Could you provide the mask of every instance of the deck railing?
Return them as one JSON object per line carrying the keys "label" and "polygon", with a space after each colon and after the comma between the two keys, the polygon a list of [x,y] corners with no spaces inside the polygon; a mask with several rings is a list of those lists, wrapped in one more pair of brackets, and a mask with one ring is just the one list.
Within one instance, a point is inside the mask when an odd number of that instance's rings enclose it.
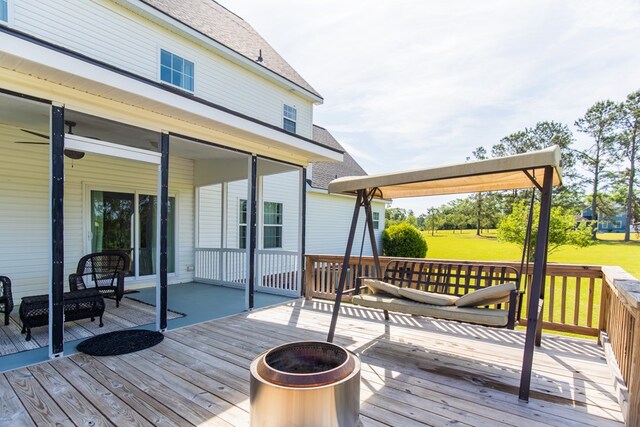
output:
{"label": "deck railing", "polygon": [[602,306],[600,322],[600,328],[603,333],[601,339],[609,360],[613,359],[617,362],[616,371],[617,378],[615,383],[627,426],[640,426],[640,282],[619,267],[602,267],[605,285],[602,296]]}
{"label": "deck railing", "polygon": [[[597,337],[604,340],[609,362],[620,371],[619,399],[628,425],[640,427],[640,313],[640,282],[619,267],[586,266],[548,263],[547,267],[544,294],[543,329]],[[343,256],[321,255],[307,255],[305,261],[305,277],[304,294],[307,299],[315,298],[334,299],[343,259]],[[357,277],[376,277],[373,257],[365,257],[359,262],[358,257],[352,257],[345,291],[354,289]],[[481,262],[450,260],[436,260],[442,262],[473,265],[506,265],[520,269],[520,264],[511,262]],[[521,324],[526,324],[526,301],[523,305]],[[522,275],[527,277],[526,283],[530,283],[533,266]],[[382,267],[394,258],[380,257]],[[342,297],[346,302],[352,297],[348,294]]]}
{"label": "deck railing", "polygon": [[[580,334],[597,337],[599,332],[600,295],[602,290],[602,274],[600,266],[582,266],[549,264],[547,268],[547,277],[545,291],[543,327],[550,330]],[[314,298],[334,299],[343,257],[327,255],[306,255],[305,298]],[[373,257],[364,257],[358,266],[358,257],[353,257],[350,264],[348,280],[345,290],[354,289],[356,277],[375,276]],[[472,265],[505,265],[514,267],[519,270],[519,263],[507,262],[482,262],[445,260],[450,263]],[[526,303],[523,303],[522,323],[526,325]],[[385,265],[393,258],[381,257],[381,266]],[[533,268],[531,264],[527,274],[529,284]],[[350,295],[345,295],[345,300],[349,299]]]}

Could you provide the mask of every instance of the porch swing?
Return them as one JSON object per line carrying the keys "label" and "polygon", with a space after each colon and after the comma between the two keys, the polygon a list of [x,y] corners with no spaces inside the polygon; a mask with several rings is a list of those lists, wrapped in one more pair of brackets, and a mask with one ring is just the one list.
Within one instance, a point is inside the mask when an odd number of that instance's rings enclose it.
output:
{"label": "porch swing", "polygon": [[[528,292],[527,311],[527,326],[520,382],[519,399],[528,402],[530,388],[534,348],[541,340],[544,281],[546,268],[552,186],[561,185],[560,152],[558,145],[547,149],[506,157],[426,169],[358,177],[345,177],[331,181],[328,192],[357,196],[339,280],[327,342],[333,341],[346,281],[360,210],[364,208],[365,224],[357,269],[359,275],[365,235],[369,235],[373,253],[375,274],[382,278],[382,272],[373,229],[371,202],[373,198],[393,199],[411,197],[522,189],[532,189],[525,243],[518,276],[525,278],[525,287]],[[536,190],[540,192],[540,209],[532,279],[528,282],[529,250],[533,220],[533,210]],[[509,301],[509,325],[511,329],[517,302],[512,291]],[[393,272],[394,276],[406,281],[402,270],[398,268]],[[360,283],[357,278],[355,291],[359,291]],[[473,319],[469,322],[484,324]],[[489,323],[483,323],[489,326],[499,326]],[[385,309],[385,319],[389,315]],[[466,321],[454,318],[449,320]],[[416,283],[409,280],[408,285]],[[482,274],[478,272],[478,281]],[[489,282],[495,279],[491,276]]]}

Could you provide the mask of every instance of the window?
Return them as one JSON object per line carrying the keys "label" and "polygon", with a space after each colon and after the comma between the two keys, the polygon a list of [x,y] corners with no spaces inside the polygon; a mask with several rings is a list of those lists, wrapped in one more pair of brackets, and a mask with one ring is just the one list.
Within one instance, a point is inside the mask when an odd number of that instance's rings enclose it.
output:
{"label": "window", "polygon": [[617,229],[622,228],[622,222],[618,220],[619,221],[612,221],[612,226]]}
{"label": "window", "polygon": [[165,50],[161,49],[160,72],[160,77],[162,81],[186,90],[192,92],[194,91],[194,63],[179,56],[171,53]]}
{"label": "window", "polygon": [[[146,276],[156,274],[157,224],[157,197],[153,195],[100,191],[91,191],[91,252],[97,252],[109,249],[125,250],[131,258],[130,276],[135,274],[135,260],[133,254],[137,252],[138,256],[138,276]],[[168,257],[167,262],[168,272],[175,272],[175,197],[169,197],[168,213],[167,246]],[[136,223],[139,223],[139,230],[136,230]]]}
{"label": "window", "polygon": [[263,246],[265,249],[274,248],[282,248],[282,235],[283,213],[283,204],[274,202],[264,202],[264,225]]}
{"label": "window", "polygon": [[297,113],[296,108],[285,104],[283,112],[283,128],[287,131],[292,133],[296,133],[296,127]]}
{"label": "window", "polygon": [[238,247],[241,249],[246,249],[247,227],[247,200],[241,199],[239,202],[239,230],[238,237],[239,235]]}
{"label": "window", "polygon": [[0,22],[8,23],[9,11],[9,7],[8,0],[0,0]]}
{"label": "window", "polygon": [[372,212],[373,226],[374,229],[379,229],[379,212]]}

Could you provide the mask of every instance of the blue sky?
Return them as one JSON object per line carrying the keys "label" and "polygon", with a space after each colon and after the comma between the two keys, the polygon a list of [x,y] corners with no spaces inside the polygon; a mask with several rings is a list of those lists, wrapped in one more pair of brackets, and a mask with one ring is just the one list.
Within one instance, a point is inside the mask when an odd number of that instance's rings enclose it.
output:
{"label": "blue sky", "polygon": [[[370,174],[463,162],[473,149],[482,145],[488,148],[510,133],[535,125],[538,121],[555,120],[568,124],[574,131],[578,147],[588,144],[588,139],[576,132],[573,123],[595,102],[602,99],[622,100],[627,94],[640,88],[640,2],[629,0],[604,1],[574,0],[393,1],[281,0],[218,0],[226,7],[246,20],[325,98],[325,104],[315,107],[314,122],[328,129]],[[412,209],[419,213],[450,198],[396,199],[394,206]]]}

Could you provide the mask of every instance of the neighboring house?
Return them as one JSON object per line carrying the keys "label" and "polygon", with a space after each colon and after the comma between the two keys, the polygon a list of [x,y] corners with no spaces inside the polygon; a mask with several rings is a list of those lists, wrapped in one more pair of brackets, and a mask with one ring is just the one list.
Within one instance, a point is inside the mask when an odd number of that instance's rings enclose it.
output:
{"label": "neighboring house", "polygon": [[[307,171],[307,198],[306,239],[305,252],[311,254],[344,254],[355,202],[355,197],[335,194],[328,194],[328,185],[334,179],[341,177],[368,175],[364,170],[327,130],[314,124],[313,133],[313,139],[322,144],[344,151],[344,160],[338,163],[334,162],[315,162],[310,165]],[[379,251],[381,247],[381,235],[385,225],[385,204],[390,201],[375,199],[372,203],[373,225]],[[352,251],[356,255],[360,253],[364,223],[364,212],[361,212],[356,233],[357,239]],[[373,255],[368,235],[365,239],[363,255]]]}
{"label": "neighboring house", "polygon": [[[598,232],[603,233],[612,232],[616,233],[620,232],[621,233],[625,232],[626,222],[626,215],[624,212],[623,208],[616,209],[618,213],[612,216],[607,216],[601,213],[598,218]],[[588,207],[582,214],[583,218],[589,221],[593,220],[592,210]]]}
{"label": "neighboring house", "polygon": [[[159,285],[159,329],[166,327],[166,284],[197,280],[222,282],[247,288],[246,304],[251,307],[253,289],[299,296],[301,279],[304,176],[308,163],[342,161],[342,149],[314,140],[313,107],[324,100],[247,22],[212,0],[0,0],[0,157],[4,161],[0,173],[0,273],[12,278],[16,302],[23,296],[50,293],[54,320],[62,318],[60,299],[68,277],[83,254],[108,249],[128,250],[133,261],[126,288]],[[277,270],[289,269],[288,282],[277,282]],[[53,354],[61,341],[54,335]],[[341,225],[323,221],[325,229]],[[284,199],[295,201],[284,210]]]}

